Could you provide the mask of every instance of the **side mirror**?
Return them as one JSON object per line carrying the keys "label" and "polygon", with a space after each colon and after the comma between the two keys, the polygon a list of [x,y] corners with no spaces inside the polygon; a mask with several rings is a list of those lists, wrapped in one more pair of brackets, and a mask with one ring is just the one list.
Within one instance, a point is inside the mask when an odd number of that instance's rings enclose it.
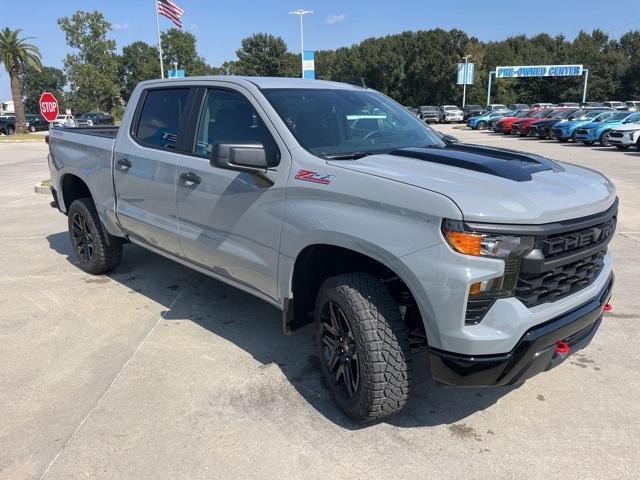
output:
{"label": "side mirror", "polygon": [[265,173],[270,166],[274,166],[276,162],[271,161],[264,146],[260,143],[241,144],[237,143],[222,143],[216,142],[213,146],[210,159],[210,164],[219,168],[256,173]]}
{"label": "side mirror", "polygon": [[456,137],[448,134],[444,134],[442,137],[446,142],[451,143],[459,143],[459,139]]}

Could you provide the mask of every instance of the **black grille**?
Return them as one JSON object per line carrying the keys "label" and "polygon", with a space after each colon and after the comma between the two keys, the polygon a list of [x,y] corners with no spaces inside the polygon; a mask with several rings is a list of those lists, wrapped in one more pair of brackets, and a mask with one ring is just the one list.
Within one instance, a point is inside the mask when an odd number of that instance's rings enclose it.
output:
{"label": "black grille", "polygon": [[610,137],[617,138],[621,138],[625,135],[621,132],[615,132],[615,131],[610,133]]}
{"label": "black grille", "polygon": [[475,299],[471,297],[468,301],[467,304],[465,319],[465,325],[474,325],[480,322],[486,312],[496,299],[494,298],[479,298]]}
{"label": "black grille", "polygon": [[521,274],[515,291],[516,297],[528,307],[554,301],[574,293],[591,284],[603,268],[606,249],[595,254],[538,275],[529,275]]}
{"label": "black grille", "polygon": [[588,133],[587,129],[577,129],[576,132],[578,134],[586,135]]}

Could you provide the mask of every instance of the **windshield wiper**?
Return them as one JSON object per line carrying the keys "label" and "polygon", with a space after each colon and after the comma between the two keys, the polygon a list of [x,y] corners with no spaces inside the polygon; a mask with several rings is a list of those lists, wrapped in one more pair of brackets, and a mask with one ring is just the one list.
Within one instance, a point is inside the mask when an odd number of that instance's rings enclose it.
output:
{"label": "windshield wiper", "polygon": [[324,155],[323,157],[331,160],[356,160],[367,156],[374,155],[370,152],[354,152],[346,154]]}

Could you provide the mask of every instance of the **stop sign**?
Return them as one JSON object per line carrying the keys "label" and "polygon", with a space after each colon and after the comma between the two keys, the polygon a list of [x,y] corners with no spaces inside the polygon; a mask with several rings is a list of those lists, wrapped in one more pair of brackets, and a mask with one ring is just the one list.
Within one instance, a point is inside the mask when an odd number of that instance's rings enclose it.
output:
{"label": "stop sign", "polygon": [[41,96],[39,101],[40,111],[43,117],[49,122],[53,122],[59,114],[58,103],[56,99],[52,93],[48,92],[44,92]]}

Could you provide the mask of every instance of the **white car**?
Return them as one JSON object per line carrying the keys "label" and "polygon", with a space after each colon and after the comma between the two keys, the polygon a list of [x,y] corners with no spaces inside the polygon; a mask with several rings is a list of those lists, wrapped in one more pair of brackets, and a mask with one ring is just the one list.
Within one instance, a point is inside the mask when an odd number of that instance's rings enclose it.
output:
{"label": "white car", "polygon": [[52,122],[52,126],[55,127],[74,127],[78,126],[73,115],[66,115],[62,114],[57,116],[55,120]]}
{"label": "white car", "polygon": [[440,107],[441,113],[441,119],[444,123],[453,122],[462,122],[464,119],[464,114],[461,109],[454,105],[444,105]]}
{"label": "white car", "polygon": [[629,123],[611,130],[609,136],[610,145],[615,146],[620,149],[625,149],[633,145],[640,147],[640,123]]}

